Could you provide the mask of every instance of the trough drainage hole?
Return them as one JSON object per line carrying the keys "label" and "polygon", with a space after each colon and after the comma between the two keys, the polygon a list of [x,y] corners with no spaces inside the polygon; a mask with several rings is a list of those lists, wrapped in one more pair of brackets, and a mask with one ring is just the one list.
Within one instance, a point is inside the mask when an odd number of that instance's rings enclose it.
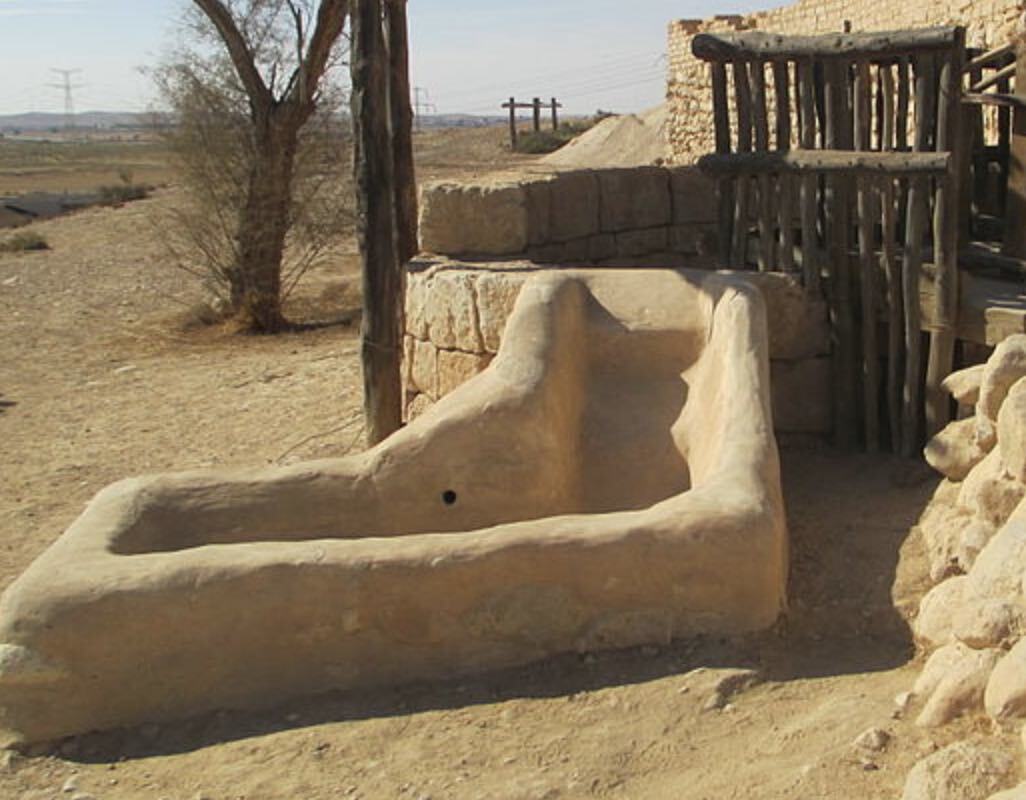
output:
{"label": "trough drainage hole", "polygon": [[455,491],[451,490],[447,490],[442,493],[442,499],[445,505],[449,506],[453,506],[457,501],[457,495]]}

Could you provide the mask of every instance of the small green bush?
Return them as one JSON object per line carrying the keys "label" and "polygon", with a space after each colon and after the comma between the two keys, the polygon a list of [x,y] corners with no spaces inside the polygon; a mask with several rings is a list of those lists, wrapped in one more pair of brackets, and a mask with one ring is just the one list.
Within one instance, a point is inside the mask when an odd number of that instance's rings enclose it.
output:
{"label": "small green bush", "polygon": [[15,253],[49,250],[50,246],[44,237],[34,231],[22,231],[0,241],[0,252]]}
{"label": "small green bush", "polygon": [[146,199],[150,194],[152,188],[144,184],[128,183],[101,186],[98,191],[101,205],[114,206],[137,200]]}
{"label": "small green bush", "polygon": [[557,130],[549,130],[533,131],[521,134],[518,138],[516,152],[526,154],[547,154],[559,149],[576,137],[593,127],[601,118],[597,116],[593,118],[568,120],[561,123],[561,127]]}

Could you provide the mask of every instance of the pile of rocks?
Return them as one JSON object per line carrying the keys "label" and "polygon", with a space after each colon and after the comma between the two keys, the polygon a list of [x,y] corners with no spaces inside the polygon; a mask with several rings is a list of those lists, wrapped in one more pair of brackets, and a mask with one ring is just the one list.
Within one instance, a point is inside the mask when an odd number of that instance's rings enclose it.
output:
{"label": "pile of rocks", "polygon": [[[1000,344],[986,364],[952,374],[944,384],[962,406],[963,418],[950,425],[926,446],[927,461],[945,477],[920,524],[928,550],[931,576],[938,583],[924,598],[913,627],[917,645],[932,652],[912,692],[923,705],[915,723],[924,727],[940,726],[965,713],[985,712],[1000,731],[1026,721],[1026,520],[1026,335],[1015,335]],[[948,748],[927,758],[910,773],[905,798],[921,797],[917,787],[946,760]],[[994,781],[984,781],[965,798],[986,798],[1015,771],[1005,768],[992,770]],[[959,753],[978,750],[986,744],[962,742]],[[1026,798],[1026,784],[1001,796]]]}

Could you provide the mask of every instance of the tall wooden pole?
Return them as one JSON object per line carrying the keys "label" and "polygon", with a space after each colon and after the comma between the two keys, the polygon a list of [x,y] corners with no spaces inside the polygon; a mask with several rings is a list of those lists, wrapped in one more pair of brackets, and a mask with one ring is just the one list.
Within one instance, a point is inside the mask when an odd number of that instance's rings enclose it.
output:
{"label": "tall wooden pole", "polygon": [[390,65],[391,116],[394,154],[394,174],[396,198],[396,215],[398,234],[398,253],[400,261],[404,266],[419,252],[416,186],[412,139],[413,113],[409,75],[409,54],[407,8],[407,0],[387,0],[386,11]]}
{"label": "tall wooden pole", "polygon": [[364,311],[362,325],[362,359],[364,378],[364,401],[369,444],[377,444],[401,426],[402,403],[400,374],[402,333],[402,268],[399,258],[396,216],[395,160],[391,128],[391,107],[389,97],[389,57],[382,28],[382,0],[354,0],[351,13],[352,27],[351,65],[351,107],[354,132],[354,173],[358,203],[357,238],[363,264]]}

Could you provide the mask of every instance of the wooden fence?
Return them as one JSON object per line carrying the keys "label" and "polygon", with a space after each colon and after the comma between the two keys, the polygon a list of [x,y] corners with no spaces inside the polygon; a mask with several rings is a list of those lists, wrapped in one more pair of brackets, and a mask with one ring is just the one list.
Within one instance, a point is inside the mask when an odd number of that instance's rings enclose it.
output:
{"label": "wooden fence", "polygon": [[[830,309],[834,341],[835,427],[838,444],[851,447],[860,438],[871,452],[886,443],[910,456],[921,446],[924,430],[935,432],[949,420],[950,401],[940,386],[953,364],[958,304],[959,159],[963,157],[960,103],[965,50],[963,28],[949,27],[902,32],[801,37],[752,32],[698,35],[693,42],[694,55],[711,63],[717,153],[702,158],[699,165],[719,178],[720,250],[732,267],[796,272],[810,293],[825,293]],[[925,270],[931,273],[935,288],[928,354],[923,354],[919,284]]]}

